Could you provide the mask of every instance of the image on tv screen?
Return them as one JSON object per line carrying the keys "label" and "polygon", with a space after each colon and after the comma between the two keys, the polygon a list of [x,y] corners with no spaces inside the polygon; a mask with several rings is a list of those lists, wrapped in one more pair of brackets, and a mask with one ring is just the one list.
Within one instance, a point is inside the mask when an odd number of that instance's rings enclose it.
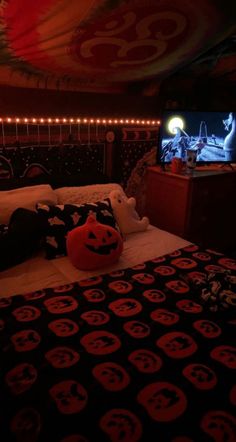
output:
{"label": "image on tv screen", "polygon": [[186,157],[187,149],[195,150],[197,154],[197,162],[236,162],[236,112],[219,112],[179,111],[167,111],[163,114],[159,142],[159,161],[164,162],[170,162],[174,156],[186,161]]}

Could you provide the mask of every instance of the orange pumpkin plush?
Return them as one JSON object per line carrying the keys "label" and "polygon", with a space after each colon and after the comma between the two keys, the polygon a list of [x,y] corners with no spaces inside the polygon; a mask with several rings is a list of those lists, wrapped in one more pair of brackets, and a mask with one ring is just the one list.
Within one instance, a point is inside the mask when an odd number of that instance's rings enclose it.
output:
{"label": "orange pumpkin plush", "polygon": [[82,225],[75,228],[68,233],[66,244],[67,248],[67,253],[70,260],[75,267],[81,270],[93,270],[115,263],[119,258],[123,249],[123,241],[119,232],[112,227],[98,222],[93,215],[89,215],[85,224]]}

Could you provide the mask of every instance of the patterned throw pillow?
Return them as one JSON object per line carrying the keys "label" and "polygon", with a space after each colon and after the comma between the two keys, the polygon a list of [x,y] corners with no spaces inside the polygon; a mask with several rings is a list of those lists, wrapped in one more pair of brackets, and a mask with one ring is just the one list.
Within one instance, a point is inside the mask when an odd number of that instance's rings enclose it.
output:
{"label": "patterned throw pillow", "polygon": [[66,205],[49,205],[37,204],[36,209],[38,214],[44,223],[45,227],[45,239],[44,241],[47,259],[51,259],[66,255],[66,240],[68,232],[78,226],[83,225],[86,221],[89,214],[94,214],[98,222],[111,226],[119,231],[119,229],[113,214],[109,198],[93,203],[87,203],[80,205],[64,204]]}

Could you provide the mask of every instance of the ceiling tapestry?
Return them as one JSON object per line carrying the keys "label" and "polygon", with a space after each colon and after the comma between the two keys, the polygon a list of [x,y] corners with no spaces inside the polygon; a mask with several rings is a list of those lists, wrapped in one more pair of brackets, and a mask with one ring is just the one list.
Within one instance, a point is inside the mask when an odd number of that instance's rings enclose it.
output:
{"label": "ceiling tapestry", "polygon": [[231,35],[234,29],[235,16],[232,12],[232,1],[224,1],[224,8],[217,6],[221,2],[206,0],[191,2],[187,0],[158,0],[131,0],[126,2],[115,0],[82,0],[75,2],[64,0],[1,0],[0,5],[0,83],[14,86],[68,90],[76,90],[100,92],[123,92],[133,82],[158,81],[187,65]]}

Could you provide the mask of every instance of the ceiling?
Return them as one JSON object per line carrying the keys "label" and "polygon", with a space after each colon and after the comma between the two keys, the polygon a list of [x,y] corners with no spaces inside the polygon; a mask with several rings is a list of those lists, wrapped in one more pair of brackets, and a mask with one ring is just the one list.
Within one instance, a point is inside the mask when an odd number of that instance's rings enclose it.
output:
{"label": "ceiling", "polygon": [[145,95],[157,95],[163,82],[170,78],[175,82],[187,84],[187,79],[202,78],[221,79],[230,83],[236,81],[236,0],[174,0],[42,0],[0,0],[0,85],[15,86],[23,88],[35,88],[104,93],[123,93],[132,91]]}

